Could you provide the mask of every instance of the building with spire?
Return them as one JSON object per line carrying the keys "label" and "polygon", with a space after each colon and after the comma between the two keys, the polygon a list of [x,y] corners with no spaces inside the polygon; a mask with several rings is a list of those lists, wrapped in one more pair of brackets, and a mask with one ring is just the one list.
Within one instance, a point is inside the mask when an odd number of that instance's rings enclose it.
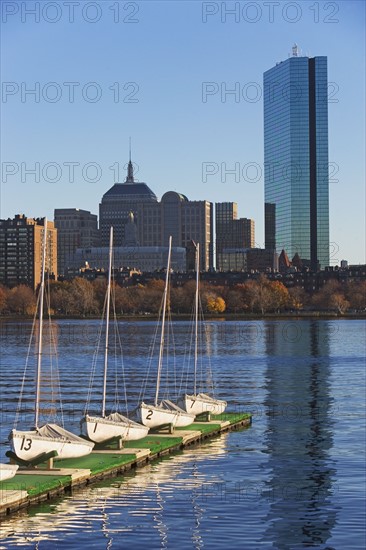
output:
{"label": "building with spire", "polygon": [[[126,246],[125,232],[126,226],[129,222],[129,216],[131,211],[138,229],[141,224],[139,218],[143,213],[142,205],[152,205],[157,204],[157,197],[147,184],[142,182],[135,182],[133,165],[130,157],[128,165],[126,181],[122,183],[115,183],[103,196],[99,208],[99,217],[101,244],[103,246],[108,246],[109,240],[109,230],[112,225],[114,228],[114,236],[115,246]],[[140,234],[138,240],[142,243]]]}
{"label": "building with spire", "polygon": [[213,267],[213,204],[208,201],[190,201],[185,195],[172,191],[165,192],[160,202],[146,183],[135,181],[132,161],[130,157],[127,169],[127,176],[124,183],[116,183],[103,195],[100,205],[100,223],[101,243],[102,247],[108,247],[110,226],[114,227],[114,239],[116,247],[164,247],[168,245],[169,235],[173,236],[173,247],[186,249],[192,240],[200,243],[202,252],[201,257],[201,269],[205,271]]}

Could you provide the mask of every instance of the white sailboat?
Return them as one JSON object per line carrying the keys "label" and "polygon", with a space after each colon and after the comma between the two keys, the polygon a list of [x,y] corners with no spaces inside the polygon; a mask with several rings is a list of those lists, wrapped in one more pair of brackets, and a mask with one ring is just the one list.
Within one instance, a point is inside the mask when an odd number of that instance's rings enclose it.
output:
{"label": "white sailboat", "polygon": [[170,275],[172,239],[170,236],[165,284],[163,297],[162,318],[157,378],[154,404],[141,403],[135,413],[138,419],[146,426],[150,428],[155,428],[163,425],[170,424],[174,427],[182,427],[190,425],[194,420],[194,415],[187,412],[177,405],[169,400],[162,400],[159,404],[159,394],[164,351],[166,314]]}
{"label": "white sailboat", "polygon": [[0,463],[0,481],[4,481],[13,477],[14,477],[19,467],[18,465]]}
{"label": "white sailboat", "polygon": [[81,425],[82,433],[91,440],[97,443],[101,443],[116,437],[120,437],[124,440],[137,440],[146,436],[148,432],[149,428],[126,417],[116,411],[106,416],[106,404],[107,386],[108,364],[109,334],[110,315],[112,262],[113,250],[113,227],[110,227],[110,234],[109,259],[108,281],[106,297],[106,327],[105,342],[104,365],[103,388],[103,393],[101,415],[92,415],[86,414],[81,421]]}
{"label": "white sailboat", "polygon": [[38,340],[35,401],[34,428],[28,431],[12,430],[9,437],[12,449],[16,456],[20,459],[26,461],[31,461],[40,457],[41,455],[56,451],[58,458],[73,458],[83,456],[89,454],[95,445],[53,423],[47,423],[41,427],[39,423],[41,383],[42,351],[43,327],[43,312],[45,288],[45,273],[47,238],[47,220],[45,217],[44,226],[41,284],[39,298],[39,317]]}
{"label": "white sailboat", "polygon": [[217,399],[205,393],[201,392],[197,393],[197,375],[198,353],[198,323],[199,301],[199,243],[196,243],[196,250],[195,260],[196,266],[196,284],[194,310],[195,323],[194,346],[194,377],[193,394],[185,394],[178,400],[178,404],[185,410],[196,415],[202,414],[208,412],[215,415],[222,414],[225,410],[227,405],[226,401]]}

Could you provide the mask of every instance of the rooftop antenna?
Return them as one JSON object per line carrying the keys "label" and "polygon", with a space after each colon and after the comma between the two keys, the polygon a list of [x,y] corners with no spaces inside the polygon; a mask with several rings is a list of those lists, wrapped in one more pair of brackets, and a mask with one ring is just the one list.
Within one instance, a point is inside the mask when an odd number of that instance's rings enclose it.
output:
{"label": "rooftop antenna", "polygon": [[292,48],[292,56],[294,57],[298,57],[299,55],[299,48],[297,44],[295,43],[293,47]]}
{"label": "rooftop antenna", "polygon": [[129,137],[129,161],[128,166],[127,175],[125,183],[134,183],[133,167],[131,159],[131,137]]}

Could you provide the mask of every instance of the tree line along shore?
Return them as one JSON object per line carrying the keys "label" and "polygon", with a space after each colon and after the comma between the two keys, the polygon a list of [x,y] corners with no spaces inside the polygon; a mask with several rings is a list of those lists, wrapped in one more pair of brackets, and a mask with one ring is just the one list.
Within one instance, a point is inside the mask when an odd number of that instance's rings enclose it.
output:
{"label": "tree line along shore", "polygon": [[[310,314],[333,314],[341,315],[352,313],[362,313],[366,311],[366,281],[342,283],[331,279],[316,293],[308,294],[300,287],[287,288],[281,281],[270,281],[262,274],[258,279],[231,286],[219,286],[202,283],[200,293],[203,312],[208,315],[222,314],[235,315]],[[77,317],[98,316],[102,314],[105,298],[106,282],[103,278],[92,281],[82,278],[76,278],[71,281],[49,281],[49,307],[52,314],[58,316],[73,316]],[[164,286],[163,280],[154,279],[143,285],[122,287],[113,283],[113,292],[116,316],[155,315],[159,313]],[[0,285],[0,316],[32,316],[36,309],[37,293],[24,284],[9,288]],[[194,299],[195,281],[189,281],[182,286],[171,288],[169,304],[172,315],[186,315],[191,313]]]}

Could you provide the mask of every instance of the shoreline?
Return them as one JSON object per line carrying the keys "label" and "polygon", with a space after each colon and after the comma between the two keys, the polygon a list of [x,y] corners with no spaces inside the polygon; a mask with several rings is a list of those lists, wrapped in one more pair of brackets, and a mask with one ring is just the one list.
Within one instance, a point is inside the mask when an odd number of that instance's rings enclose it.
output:
{"label": "shoreline", "polygon": [[[272,312],[263,314],[259,313],[233,313],[205,314],[204,321],[213,320],[227,321],[236,320],[246,321],[255,320],[265,320],[308,319],[335,320],[346,319],[359,320],[366,319],[366,311],[362,312],[348,312],[341,314],[336,312],[314,311],[304,311],[300,312],[286,312],[276,313]],[[119,320],[124,320],[139,321],[143,320],[150,321],[155,321],[159,318],[157,314],[120,314],[115,317]],[[81,321],[94,320],[100,320],[100,315],[62,315],[52,314],[52,320],[77,320]],[[3,321],[33,321],[34,315],[12,315],[0,315],[0,323]],[[193,314],[171,314],[172,321],[181,321],[191,320]]]}

